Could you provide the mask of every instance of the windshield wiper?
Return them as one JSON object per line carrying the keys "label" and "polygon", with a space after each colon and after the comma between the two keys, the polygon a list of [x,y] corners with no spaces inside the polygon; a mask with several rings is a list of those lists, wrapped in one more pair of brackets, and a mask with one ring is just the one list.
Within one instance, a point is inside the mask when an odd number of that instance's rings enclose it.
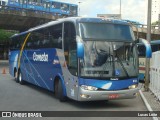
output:
{"label": "windshield wiper", "polygon": [[130,77],[127,71],[122,62],[122,61],[117,54],[116,52],[116,56],[119,62],[122,67],[128,78]]}

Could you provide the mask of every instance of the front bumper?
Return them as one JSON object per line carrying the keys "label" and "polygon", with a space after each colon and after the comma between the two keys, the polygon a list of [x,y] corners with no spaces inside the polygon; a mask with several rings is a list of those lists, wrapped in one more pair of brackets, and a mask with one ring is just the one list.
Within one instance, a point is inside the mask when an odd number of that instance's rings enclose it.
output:
{"label": "front bumper", "polygon": [[78,101],[90,101],[103,100],[107,100],[122,99],[128,99],[135,98],[140,88],[140,86],[136,87],[138,88],[132,89],[123,90],[111,91],[93,91],[85,90],[80,87],[79,88]]}

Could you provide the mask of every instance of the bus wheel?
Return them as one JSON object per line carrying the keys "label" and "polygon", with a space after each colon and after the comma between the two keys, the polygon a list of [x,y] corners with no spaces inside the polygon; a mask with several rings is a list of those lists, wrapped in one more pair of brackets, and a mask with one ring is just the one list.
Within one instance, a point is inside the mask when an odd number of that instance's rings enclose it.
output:
{"label": "bus wheel", "polygon": [[16,82],[18,83],[19,81],[18,80],[18,76],[16,68],[14,71],[14,77]]}
{"label": "bus wheel", "polygon": [[59,80],[55,82],[55,94],[56,98],[58,98],[61,102],[65,102],[66,100],[66,96],[64,96],[63,91],[63,89],[62,84],[60,80]]}
{"label": "bus wheel", "polygon": [[24,80],[22,80],[22,74],[20,70],[18,73],[18,80],[21,85],[25,84],[24,83]]}

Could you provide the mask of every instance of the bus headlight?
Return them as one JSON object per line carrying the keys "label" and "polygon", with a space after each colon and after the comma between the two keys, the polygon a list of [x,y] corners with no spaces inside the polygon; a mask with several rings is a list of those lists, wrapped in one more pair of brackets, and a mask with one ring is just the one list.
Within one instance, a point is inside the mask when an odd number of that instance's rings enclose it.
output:
{"label": "bus headlight", "polygon": [[81,96],[80,94],[81,98],[90,98],[90,96],[85,94],[81,94]]}
{"label": "bus headlight", "polygon": [[85,90],[94,91],[95,91],[99,88],[96,87],[84,85],[81,85],[81,88]]}
{"label": "bus headlight", "polygon": [[127,88],[131,89],[134,89],[138,87],[138,85],[136,84],[134,85],[132,85]]}

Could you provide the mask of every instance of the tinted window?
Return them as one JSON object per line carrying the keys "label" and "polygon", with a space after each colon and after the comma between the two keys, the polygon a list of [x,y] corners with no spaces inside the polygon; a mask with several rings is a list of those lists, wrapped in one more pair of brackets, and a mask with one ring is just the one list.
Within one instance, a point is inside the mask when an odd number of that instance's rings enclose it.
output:
{"label": "tinted window", "polygon": [[58,48],[62,49],[62,24],[60,24],[46,28],[42,29],[32,32],[27,41],[26,46],[25,48],[27,49],[31,49],[46,48]]}
{"label": "tinted window", "polygon": [[52,2],[52,8],[59,9],[60,9],[61,5],[60,3],[56,2]]}
{"label": "tinted window", "polygon": [[141,57],[145,57],[145,53],[146,49],[144,45],[139,45],[138,48],[138,56]]}
{"label": "tinted window", "polygon": [[21,49],[23,43],[25,39],[26,35],[22,35],[20,36],[12,37],[11,40],[10,45],[10,49],[13,50],[17,50]]}
{"label": "tinted window", "polygon": [[44,37],[43,32],[43,30],[38,30],[33,32],[32,32],[29,37],[25,46],[25,49],[31,49],[42,48],[43,46],[42,45],[43,35]]}
{"label": "tinted window", "polygon": [[101,23],[80,23],[80,31],[82,38],[90,39],[95,40],[93,39],[100,40],[128,40],[126,41],[130,40],[133,40],[134,38],[133,32],[130,27],[131,26],[118,24]]}
{"label": "tinted window", "polygon": [[[138,45],[138,53],[139,57],[145,57],[146,55],[146,49],[144,45]],[[152,44],[151,46],[152,52],[156,52],[156,51],[160,50],[160,45],[158,44]]]}
{"label": "tinted window", "polygon": [[70,6],[70,15],[73,16],[77,16],[77,6]]}
{"label": "tinted window", "polygon": [[160,45],[158,44],[154,44],[156,45],[151,45],[152,51],[153,52],[160,50]]}
{"label": "tinted window", "polygon": [[57,24],[59,25],[52,26],[48,28],[49,32],[48,37],[50,41],[50,45],[53,47],[62,49],[62,24]]}

